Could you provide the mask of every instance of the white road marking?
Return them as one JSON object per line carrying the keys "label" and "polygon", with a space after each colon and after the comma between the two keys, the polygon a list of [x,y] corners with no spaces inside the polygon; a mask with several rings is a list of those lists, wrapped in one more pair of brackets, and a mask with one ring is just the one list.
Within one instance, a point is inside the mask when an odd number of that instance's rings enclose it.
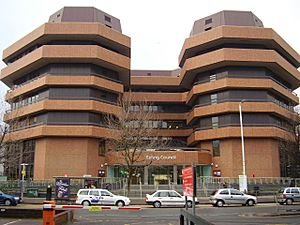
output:
{"label": "white road marking", "polygon": [[3,225],[7,225],[15,223],[21,221],[21,219],[13,221],[3,224]]}

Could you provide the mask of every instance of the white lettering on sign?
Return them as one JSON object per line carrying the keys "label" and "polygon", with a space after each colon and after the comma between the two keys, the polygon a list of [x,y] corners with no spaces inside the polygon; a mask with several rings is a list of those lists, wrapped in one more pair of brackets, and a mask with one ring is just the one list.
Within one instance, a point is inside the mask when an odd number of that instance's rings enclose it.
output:
{"label": "white lettering on sign", "polygon": [[171,156],[159,155],[146,155],[146,160],[158,161],[161,160],[176,160],[176,155]]}

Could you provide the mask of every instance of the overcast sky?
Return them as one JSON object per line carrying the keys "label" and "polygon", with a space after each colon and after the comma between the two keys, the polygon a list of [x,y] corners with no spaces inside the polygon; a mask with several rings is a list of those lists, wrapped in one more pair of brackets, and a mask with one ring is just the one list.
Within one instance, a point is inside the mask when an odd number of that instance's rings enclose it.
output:
{"label": "overcast sky", "polygon": [[[53,0],[1,0],[0,7],[0,50],[1,52],[10,45],[42,24],[48,21],[49,16],[64,6],[93,6],[114,16],[120,19],[123,33],[131,38],[131,63],[132,69],[174,69],[178,67],[178,56],[184,41],[188,37],[194,22],[194,21],[220,11],[225,10],[240,10],[251,11],[263,21],[265,27],[271,27],[282,37],[299,53],[300,49],[300,0],[287,0],[283,1],[271,0],[200,0],[154,0],[150,1],[136,0]],[[6,87],[0,83],[0,94],[2,95],[6,91]],[[0,68],[2,68],[6,65],[1,61]]]}

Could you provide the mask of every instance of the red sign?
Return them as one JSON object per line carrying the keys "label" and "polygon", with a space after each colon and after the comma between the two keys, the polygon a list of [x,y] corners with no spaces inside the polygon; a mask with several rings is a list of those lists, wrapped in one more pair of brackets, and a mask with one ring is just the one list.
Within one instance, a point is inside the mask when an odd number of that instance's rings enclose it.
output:
{"label": "red sign", "polygon": [[192,197],[193,195],[193,168],[194,167],[190,166],[182,169],[183,188],[183,190],[184,196],[188,196]]}

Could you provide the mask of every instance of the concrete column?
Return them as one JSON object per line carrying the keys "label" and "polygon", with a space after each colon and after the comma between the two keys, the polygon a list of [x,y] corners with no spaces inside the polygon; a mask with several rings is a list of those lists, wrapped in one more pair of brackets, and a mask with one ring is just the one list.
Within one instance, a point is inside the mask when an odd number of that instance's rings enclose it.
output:
{"label": "concrete column", "polygon": [[147,185],[148,185],[148,166],[145,166],[144,169],[144,184]]}
{"label": "concrete column", "polygon": [[177,165],[173,165],[173,183],[176,184],[177,184],[177,174],[178,176],[177,171]]}

